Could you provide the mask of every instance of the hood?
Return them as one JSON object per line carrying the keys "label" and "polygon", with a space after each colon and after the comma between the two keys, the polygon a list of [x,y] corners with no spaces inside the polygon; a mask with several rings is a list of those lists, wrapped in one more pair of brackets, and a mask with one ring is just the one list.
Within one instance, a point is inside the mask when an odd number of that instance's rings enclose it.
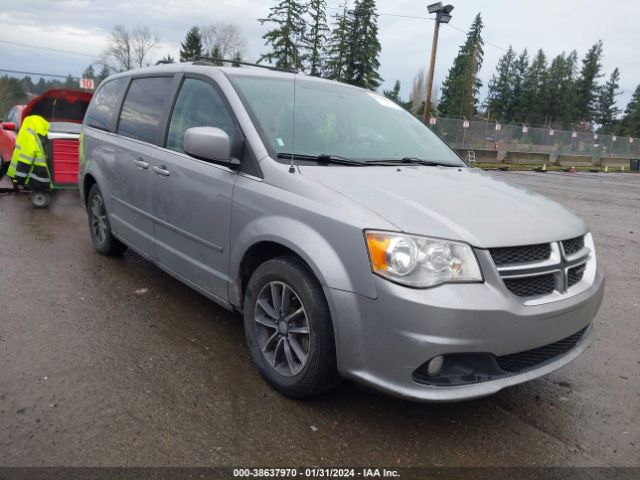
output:
{"label": "hood", "polygon": [[586,233],[587,229],[583,221],[557,203],[541,195],[530,192],[521,187],[508,184],[477,169],[402,165],[398,167],[387,166],[349,167],[300,166],[301,173],[348,198],[382,217],[403,232],[463,241],[482,248],[535,244],[572,238]]}
{"label": "hood", "polygon": [[30,115],[38,115],[50,122],[68,122],[81,124],[93,94],[82,90],[70,89],[51,89],[29,101],[22,113],[23,119]]}

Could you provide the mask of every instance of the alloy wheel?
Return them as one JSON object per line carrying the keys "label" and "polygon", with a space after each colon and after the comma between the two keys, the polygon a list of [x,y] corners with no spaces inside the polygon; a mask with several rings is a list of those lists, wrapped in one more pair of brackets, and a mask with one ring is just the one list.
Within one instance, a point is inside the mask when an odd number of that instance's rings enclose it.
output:
{"label": "alloy wheel", "polygon": [[310,348],[310,327],[306,312],[299,297],[292,287],[281,281],[273,281],[266,284],[259,293],[255,308],[254,316],[258,345],[268,364],[279,374],[288,377],[296,375],[302,371],[308,360]]}
{"label": "alloy wheel", "polygon": [[107,234],[107,220],[102,197],[99,195],[94,195],[92,199],[90,208],[92,216],[91,226],[94,236],[102,246],[105,242]]}

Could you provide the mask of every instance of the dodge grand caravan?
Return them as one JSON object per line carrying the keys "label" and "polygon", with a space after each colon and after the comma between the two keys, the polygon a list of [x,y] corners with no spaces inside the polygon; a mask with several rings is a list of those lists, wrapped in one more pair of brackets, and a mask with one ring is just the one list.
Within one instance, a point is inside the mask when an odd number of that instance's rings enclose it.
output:
{"label": "dodge grand caravan", "polygon": [[345,377],[407,399],[445,401],[479,397],[549,373],[574,360],[593,340],[593,321],[603,296],[603,274],[597,264],[593,238],[584,222],[554,202],[469,167],[421,122],[383,96],[351,86],[290,73],[253,68],[227,68],[196,62],[153,67],[111,76],[96,92],[85,118],[81,143],[81,188],[94,247],[102,255],[119,255],[129,248],[224,307],[242,313],[249,351],[262,376],[279,392],[297,398],[326,392]]}

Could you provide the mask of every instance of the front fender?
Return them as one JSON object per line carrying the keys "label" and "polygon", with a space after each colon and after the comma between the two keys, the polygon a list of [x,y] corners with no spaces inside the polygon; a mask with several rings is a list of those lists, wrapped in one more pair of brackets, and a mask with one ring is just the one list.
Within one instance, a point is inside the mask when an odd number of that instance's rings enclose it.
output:
{"label": "front fender", "polygon": [[[348,256],[349,260],[344,259],[328,239],[307,224],[295,219],[281,216],[268,215],[258,217],[243,227],[235,239],[230,256],[230,270],[233,281],[229,294],[231,303],[239,306],[242,298],[241,285],[241,264],[245,253],[253,246],[261,242],[274,242],[290,249],[302,258],[311,269],[323,287],[359,293],[370,298],[376,298],[376,292],[372,276],[364,250],[364,257],[359,259],[348,251],[348,245],[343,245],[344,249],[341,253]],[[366,259],[367,263],[356,268],[352,268],[353,262],[358,262]],[[352,265],[345,265],[348,260]]]}
{"label": "front fender", "polygon": [[85,200],[88,193],[85,186],[87,176],[91,176],[98,185],[102,194],[107,212],[112,212],[111,198],[109,186],[101,169],[101,142],[87,136],[83,133],[80,138],[79,153],[80,172],[79,175],[79,188],[83,206],[87,209]]}

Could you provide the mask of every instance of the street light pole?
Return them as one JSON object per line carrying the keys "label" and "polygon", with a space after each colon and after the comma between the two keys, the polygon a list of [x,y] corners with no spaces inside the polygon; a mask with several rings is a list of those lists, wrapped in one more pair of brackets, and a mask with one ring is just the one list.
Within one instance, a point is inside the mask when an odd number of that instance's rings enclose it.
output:
{"label": "street light pole", "polygon": [[426,93],[423,115],[423,121],[426,125],[429,121],[431,107],[431,102],[433,83],[435,64],[440,22],[436,19],[432,44],[432,48],[427,82]]}
{"label": "street light pole", "polygon": [[428,13],[436,13],[436,15],[429,70],[428,74],[426,92],[426,96],[424,104],[423,121],[426,125],[429,121],[431,106],[431,102],[436,55],[439,35],[439,28],[441,23],[448,23],[451,18],[450,12],[455,8],[451,5],[447,5],[443,7],[441,2],[439,2],[428,6]]}

